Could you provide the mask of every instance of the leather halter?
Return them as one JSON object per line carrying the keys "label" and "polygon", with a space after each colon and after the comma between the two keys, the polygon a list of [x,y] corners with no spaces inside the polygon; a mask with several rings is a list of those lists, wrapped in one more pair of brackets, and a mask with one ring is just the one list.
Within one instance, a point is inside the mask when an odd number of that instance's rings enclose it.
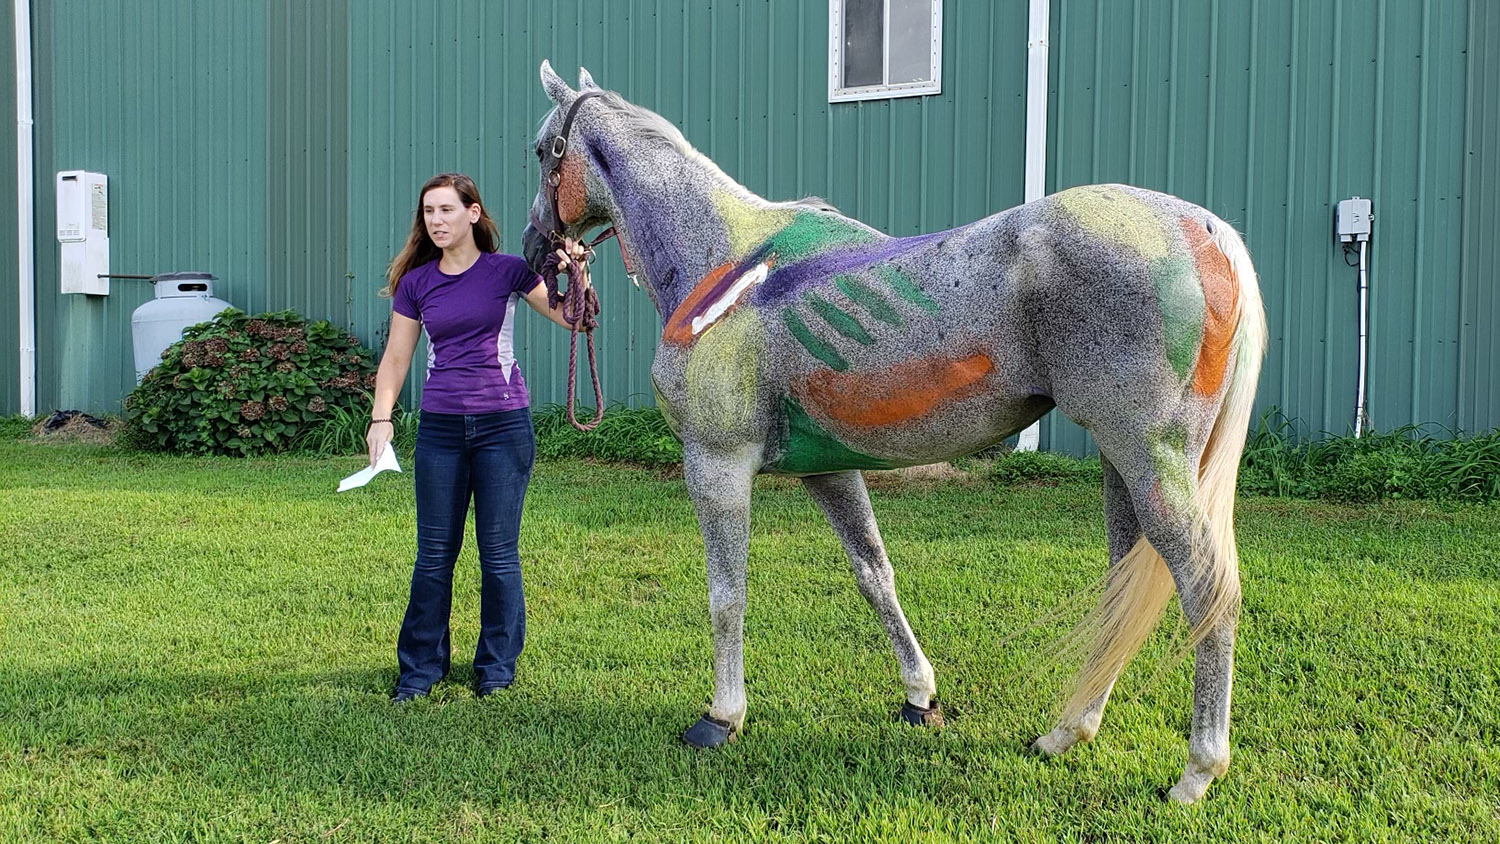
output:
{"label": "leather halter", "polygon": [[[564,224],[560,212],[558,195],[560,186],[562,161],[568,150],[571,130],[581,105],[589,99],[603,95],[603,91],[594,90],[581,93],[570,106],[559,134],[553,136],[548,152],[553,160],[553,168],[546,181],[548,202],[553,214],[553,226],[544,226],[536,217],[534,211],[530,212],[532,227],[546,235],[551,250],[562,246]],[[584,246],[586,257],[591,256],[593,247],[617,234],[615,227],[611,226]],[[555,277],[549,288],[549,298],[556,298]],[[621,248],[621,254],[629,272],[629,262]]]}
{"label": "leather halter", "polygon": [[[568,139],[579,108],[586,100],[602,95],[603,91],[587,91],[575,98],[567,113],[560,133],[553,138],[549,150],[554,166],[546,181],[548,198],[553,215],[553,226],[543,226],[532,209],[529,215],[533,228],[547,236],[549,256],[540,273],[548,292],[549,307],[562,306],[564,319],[571,325],[566,412],[570,423],[580,431],[592,431],[602,420],[604,406],[595,357],[592,331],[597,325],[598,302],[593,288],[582,289],[581,281],[588,273],[587,263],[592,259],[593,247],[616,234],[612,225],[585,246],[581,265],[570,271],[570,281],[565,295],[558,294],[556,285],[561,263],[552,259],[552,250],[565,249],[563,228],[558,199],[562,161],[568,150]],[[596,398],[595,414],[588,423],[580,423],[576,418],[574,406],[577,360],[577,338],[580,330],[585,331],[589,368]],[[629,265],[621,245],[621,255],[628,269]]]}

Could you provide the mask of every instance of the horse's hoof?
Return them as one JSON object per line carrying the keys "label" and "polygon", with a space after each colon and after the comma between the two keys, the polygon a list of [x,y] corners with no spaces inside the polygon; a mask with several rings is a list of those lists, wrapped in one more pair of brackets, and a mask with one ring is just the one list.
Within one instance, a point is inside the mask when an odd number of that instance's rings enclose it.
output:
{"label": "horse's hoof", "polygon": [[903,703],[900,713],[900,719],[909,725],[921,727],[941,727],[945,724],[940,705],[935,700],[929,708],[916,707],[908,701]]}
{"label": "horse's hoof", "polygon": [[683,733],[682,740],[691,747],[702,749],[716,748],[734,740],[734,734],[731,724],[704,715],[693,726]]}

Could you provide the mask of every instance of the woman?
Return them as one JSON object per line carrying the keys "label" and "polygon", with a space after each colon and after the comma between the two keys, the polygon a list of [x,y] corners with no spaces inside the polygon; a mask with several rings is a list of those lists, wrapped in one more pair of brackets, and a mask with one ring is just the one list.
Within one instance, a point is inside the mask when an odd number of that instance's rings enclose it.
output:
{"label": "woman", "polygon": [[417,549],[409,600],[397,644],[399,675],[392,700],[401,702],[425,695],[448,671],[450,660],[449,622],[452,578],[472,497],[481,573],[480,630],[474,661],[478,695],[485,696],[511,685],[524,637],[524,604],[517,546],[523,500],[533,464],[534,442],[527,388],[513,353],[515,304],[519,298],[560,326],[567,327],[560,308],[549,308],[545,286],[521,258],[498,253],[498,234],[473,181],[460,173],[438,174],[422,186],[410,235],[388,269],[386,294],[394,300],[387,346],[378,370],[367,443],[372,466],[394,434],[390,416],[423,326],[427,327],[429,350],[414,463],[417,524]]}

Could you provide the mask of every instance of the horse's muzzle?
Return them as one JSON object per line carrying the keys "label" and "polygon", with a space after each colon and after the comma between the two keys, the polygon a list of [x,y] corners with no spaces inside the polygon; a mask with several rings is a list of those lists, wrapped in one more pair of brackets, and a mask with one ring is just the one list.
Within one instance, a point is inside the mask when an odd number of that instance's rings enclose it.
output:
{"label": "horse's muzzle", "polygon": [[522,234],[522,254],[529,268],[536,273],[541,273],[550,251],[548,238],[544,235],[532,224],[528,223]]}

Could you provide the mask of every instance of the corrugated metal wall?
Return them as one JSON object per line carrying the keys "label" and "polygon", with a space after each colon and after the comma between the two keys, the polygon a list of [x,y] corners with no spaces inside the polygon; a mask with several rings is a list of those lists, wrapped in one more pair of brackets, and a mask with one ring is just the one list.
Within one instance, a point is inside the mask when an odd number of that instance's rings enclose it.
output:
{"label": "corrugated metal wall", "polygon": [[0,11],[0,68],[4,69],[0,76],[9,84],[0,84],[0,114],[6,115],[5,128],[0,134],[0,414],[13,414],[19,411],[19,315],[17,213],[16,123],[14,25],[13,4],[4,4],[5,8]]}
{"label": "corrugated metal wall", "polygon": [[[821,194],[848,213],[896,235],[939,230],[1019,203],[1023,172],[1026,0],[946,4],[942,96],[827,105],[827,3],[822,0],[567,0],[558,3],[236,0],[60,0],[35,4],[40,406],[115,410],[132,380],[128,315],[151,294],[144,282],[116,281],[108,299],[57,295],[51,178],[58,168],[89,168],[110,174],[113,265],[116,273],[205,268],[221,276],[220,296],[248,310],[290,307],[352,327],[368,344],[381,345],[389,305],[373,293],[409,225],[418,185],[434,172],[458,169],[475,175],[512,251],[537,181],[529,143],[547,104],[535,72],[544,57],[570,77],[582,62],[603,85],[663,114],[732,176],[771,199]],[[1381,428],[1417,420],[1485,430],[1500,422],[1494,339],[1500,185],[1496,91],[1500,89],[1500,9],[1454,0],[1253,0],[1053,0],[1049,191],[1085,182],[1129,181],[1198,200],[1244,229],[1263,278],[1273,340],[1259,395],[1316,429],[1345,430],[1353,406],[1355,278],[1330,240],[1332,203],[1353,193],[1376,199],[1377,231],[1372,260],[1372,416]],[[607,397],[645,402],[658,321],[645,295],[626,286],[617,256],[608,251],[597,271],[605,310],[599,354]],[[517,336],[537,401],[562,401],[567,335],[530,316]],[[0,308],[1,412],[15,412],[14,294]],[[1086,437],[1064,421],[1048,419],[1043,446],[1086,451]],[[14,207],[2,207],[0,225],[14,232]],[[0,154],[13,161],[13,135],[0,142]]]}
{"label": "corrugated metal wall", "polygon": [[[384,329],[390,306],[372,295],[409,225],[418,187],[432,173],[458,169],[475,176],[509,250],[516,250],[538,179],[532,147],[537,123],[550,107],[537,79],[540,60],[549,59],[571,82],[582,63],[602,85],[666,116],[703,152],[753,191],[778,200],[817,194],[877,227],[900,235],[940,229],[1014,205],[1022,200],[1026,2],[951,4],[945,9],[944,94],[940,97],[828,106],[827,93],[827,4],[816,0],[631,0],[496,4],[469,0],[419,8],[400,0],[373,0],[350,5],[350,266],[354,320],[365,336]],[[649,365],[661,324],[646,295],[626,285],[616,251],[607,246],[596,272],[603,307],[598,356],[606,398],[650,402]],[[567,335],[537,317],[518,323],[517,344],[536,402],[562,402],[566,385]]]}
{"label": "corrugated metal wall", "polygon": [[85,169],[109,175],[111,271],[125,274],[207,269],[221,278],[215,295],[241,306],[263,304],[266,290],[267,75],[266,9],[259,3],[122,0],[108,3],[62,0],[33,4],[36,81],[38,412],[60,407],[115,412],[134,380],[129,321],[132,310],[152,296],[149,282],[114,279],[109,297],[59,295],[53,179],[59,169]]}
{"label": "corrugated metal wall", "polygon": [[1456,389],[1460,424],[1470,431],[1500,425],[1500,342],[1495,332],[1500,323],[1500,229],[1500,3],[1474,1],[1470,8],[1468,40],[1469,70],[1466,82],[1468,123],[1465,134],[1462,233],[1464,245],[1458,282],[1461,319],[1459,330],[1459,366]]}
{"label": "corrugated metal wall", "polygon": [[[1465,317],[1489,323],[1495,305],[1474,290],[1471,310],[1462,299],[1464,162],[1493,179],[1500,159],[1464,155],[1468,88],[1481,80],[1468,69],[1469,5],[1451,0],[1328,0],[1309,4],[1284,0],[1064,0],[1055,5],[1052,62],[1050,191],[1088,182],[1127,182],[1166,191],[1203,204],[1243,230],[1260,275],[1271,337],[1258,393],[1261,409],[1275,403],[1312,431],[1347,432],[1353,420],[1357,347],[1357,278],[1332,240],[1332,214],[1338,200],[1354,195],[1374,198],[1376,221],[1371,253],[1369,404],[1373,423],[1384,429],[1417,421],[1485,431],[1500,422],[1495,393],[1461,400],[1460,360],[1488,384],[1497,371],[1494,345],[1460,329]],[[1045,424],[1055,448],[1086,449],[1085,434],[1064,420],[1052,418]],[[1473,246],[1469,284],[1479,266],[1496,267],[1493,251],[1480,255]],[[1475,15],[1494,15],[1493,4],[1475,3]],[[1495,74],[1486,77],[1493,100]]]}

